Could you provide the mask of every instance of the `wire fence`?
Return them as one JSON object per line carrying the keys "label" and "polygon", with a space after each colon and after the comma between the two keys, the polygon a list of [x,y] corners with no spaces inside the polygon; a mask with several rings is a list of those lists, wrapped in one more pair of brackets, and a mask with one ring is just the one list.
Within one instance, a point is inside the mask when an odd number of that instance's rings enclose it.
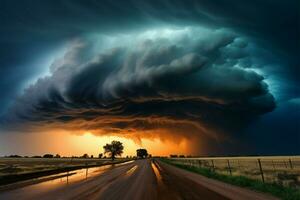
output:
{"label": "wire fence", "polygon": [[91,166],[95,166],[104,164],[115,163],[122,161],[128,161],[132,159],[128,158],[121,158],[117,159],[113,162],[112,163],[111,159],[86,158],[88,159],[80,158],[0,158],[0,177],[5,175],[20,174],[36,172],[63,168],[69,167],[84,166],[88,167]]}
{"label": "wire fence", "polygon": [[208,158],[169,158],[170,161],[174,163],[197,167],[202,168],[207,168],[221,174],[226,174],[232,176],[244,176],[253,179],[262,180],[260,181],[271,183],[279,183],[279,184],[291,187],[300,187],[300,156],[294,156],[292,157],[236,157]]}

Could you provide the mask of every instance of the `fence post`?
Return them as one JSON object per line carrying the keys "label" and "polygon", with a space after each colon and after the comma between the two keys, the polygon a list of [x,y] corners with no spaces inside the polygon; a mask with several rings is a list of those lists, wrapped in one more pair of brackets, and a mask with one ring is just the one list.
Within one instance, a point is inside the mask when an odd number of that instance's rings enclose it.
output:
{"label": "fence post", "polygon": [[201,160],[198,160],[199,169],[200,167],[201,169],[202,165]]}
{"label": "fence post", "polygon": [[232,177],[232,172],[230,164],[229,159],[227,159],[227,163],[229,172]]}
{"label": "fence post", "polygon": [[258,163],[261,175],[262,181],[265,182],[263,171],[261,163],[261,161],[262,160],[258,159]]}
{"label": "fence post", "polygon": [[293,169],[293,166],[292,161],[293,160],[289,159],[290,168]]}
{"label": "fence post", "polygon": [[275,167],[274,160],[272,160],[273,171],[274,170],[275,172]]}
{"label": "fence post", "polygon": [[211,160],[212,166],[213,171],[215,171],[215,167],[213,159]]}
{"label": "fence post", "polygon": [[286,161],[284,161],[285,168],[288,168],[287,165]]}

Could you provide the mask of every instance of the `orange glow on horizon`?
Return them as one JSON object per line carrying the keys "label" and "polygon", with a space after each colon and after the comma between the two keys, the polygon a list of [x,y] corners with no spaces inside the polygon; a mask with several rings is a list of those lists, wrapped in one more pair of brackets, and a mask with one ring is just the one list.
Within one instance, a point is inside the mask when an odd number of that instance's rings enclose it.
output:
{"label": "orange glow on horizon", "polygon": [[121,141],[124,146],[124,154],[121,156],[132,156],[136,155],[136,149],[141,148],[147,149],[148,153],[154,156],[166,156],[172,154],[189,154],[190,152],[188,141],[183,139],[180,142],[176,141],[163,140],[153,137],[151,139],[145,138],[141,138],[140,142],[136,142],[132,139],[118,136],[104,136],[94,135],[89,132],[82,134],[71,134],[65,131],[47,131],[49,132],[39,133],[35,132],[31,133],[23,133],[7,134],[4,139],[7,144],[13,144],[15,145],[1,149],[3,155],[15,154],[32,156],[33,155],[42,155],[47,153],[56,154],[58,153],[62,156],[80,156],[86,153],[95,157],[97,157],[99,153],[103,153],[103,147],[105,144],[115,140]]}

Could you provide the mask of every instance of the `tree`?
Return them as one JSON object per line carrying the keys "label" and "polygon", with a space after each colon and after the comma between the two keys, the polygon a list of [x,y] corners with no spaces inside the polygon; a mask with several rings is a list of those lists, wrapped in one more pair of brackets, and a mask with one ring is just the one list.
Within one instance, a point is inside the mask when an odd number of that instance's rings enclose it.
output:
{"label": "tree", "polygon": [[55,158],[61,158],[61,157],[58,153],[57,155],[56,153]]}
{"label": "tree", "polygon": [[46,154],[42,157],[45,158],[52,158],[55,157],[51,154]]}
{"label": "tree", "polygon": [[83,158],[89,158],[88,154],[85,153],[82,157]]}
{"label": "tree", "polygon": [[21,158],[23,156],[17,155],[11,155],[7,157],[14,158]]}
{"label": "tree", "polygon": [[103,154],[101,152],[98,156],[99,159],[100,157],[100,160],[103,156]]}
{"label": "tree", "polygon": [[148,153],[146,149],[137,149],[137,157],[140,158],[146,158],[148,155]]}
{"label": "tree", "polygon": [[121,155],[123,152],[124,147],[122,143],[118,141],[112,141],[111,144],[105,144],[107,145],[103,146],[104,152],[104,154],[109,154],[109,156],[110,156],[112,160],[114,160],[116,156]]}

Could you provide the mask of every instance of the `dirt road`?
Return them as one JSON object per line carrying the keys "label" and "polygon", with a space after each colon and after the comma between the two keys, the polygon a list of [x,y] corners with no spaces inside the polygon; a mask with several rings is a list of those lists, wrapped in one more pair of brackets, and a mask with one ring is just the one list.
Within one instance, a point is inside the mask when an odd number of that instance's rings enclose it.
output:
{"label": "dirt road", "polygon": [[11,200],[19,199],[26,200],[82,200],[88,199],[121,200],[154,200],[158,199],[167,200],[185,199],[222,200],[231,199],[246,200],[255,199],[259,200],[276,199],[272,197],[212,180],[158,161],[154,162],[148,159],[129,162],[125,163],[74,171],[44,178],[40,180],[33,180],[34,184],[26,183],[18,185],[18,188],[10,187],[4,190],[0,188],[0,199]]}

